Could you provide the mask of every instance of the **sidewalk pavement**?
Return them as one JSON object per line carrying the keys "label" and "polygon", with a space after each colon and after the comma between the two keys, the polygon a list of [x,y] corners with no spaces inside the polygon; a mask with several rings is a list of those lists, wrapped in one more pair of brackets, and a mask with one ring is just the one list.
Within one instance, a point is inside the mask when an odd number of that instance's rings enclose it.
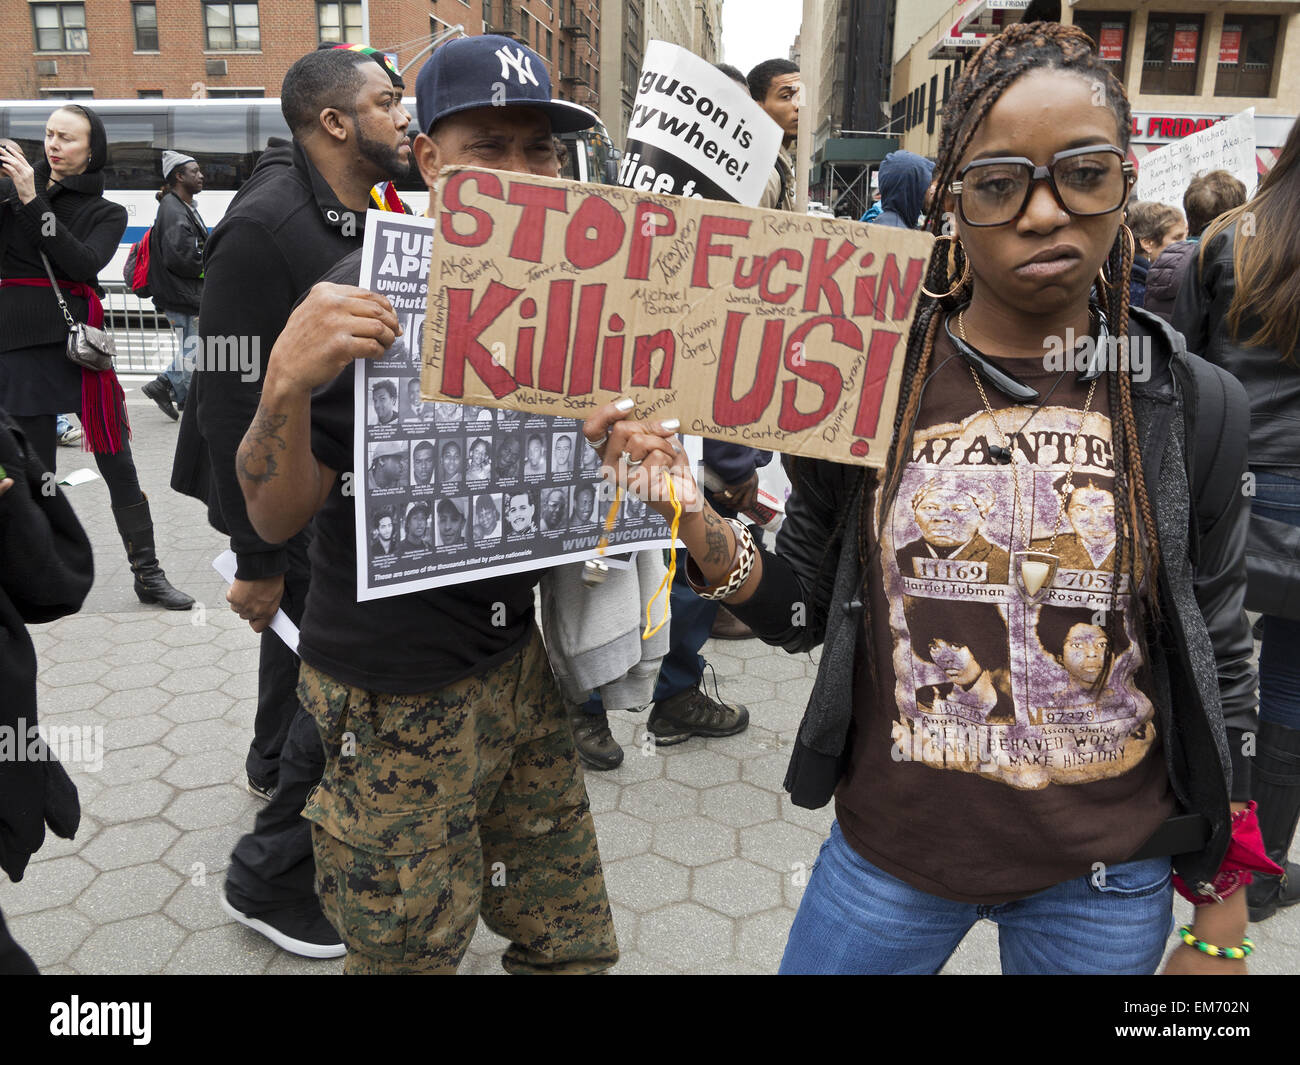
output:
{"label": "sidewalk pavement", "polygon": [[[39,661],[39,708],[42,725],[103,727],[103,766],[69,765],[82,800],[82,825],[73,842],[49,836],[19,885],[0,877],[0,906],[15,936],[45,973],[205,973],[336,974],[342,962],[298,959],[225,917],[217,902],[233,843],[250,828],[259,803],[245,791],[244,762],[255,713],[257,638],[228,608],[211,560],[227,545],[206,523],[205,507],[168,489],[176,430],[137,389],[142,380],[126,380],[136,462],[155,518],[159,557],[172,583],[200,600],[192,613],[172,613],[137,603],[102,479],[66,490],[95,547],[96,583],[80,614],[32,630]],[[811,812],[791,806],[780,784],[814,676],[816,656],[791,656],[753,640],[705,646],[725,697],[749,705],[752,725],[740,736],[661,749],[644,742],[645,715],[611,714],[611,730],[628,753],[620,770],[586,775],[622,956],[615,973],[775,973],[804,883],[832,820],[831,808]],[[1255,973],[1294,973],[1300,966],[1299,906],[1253,929]],[[997,973],[996,928],[981,920],[947,963],[946,973]],[[498,974],[504,942],[480,925],[460,971]],[[94,463],[80,450],[59,449],[59,475]],[[1188,919],[1190,905],[1175,901],[1179,924]]]}

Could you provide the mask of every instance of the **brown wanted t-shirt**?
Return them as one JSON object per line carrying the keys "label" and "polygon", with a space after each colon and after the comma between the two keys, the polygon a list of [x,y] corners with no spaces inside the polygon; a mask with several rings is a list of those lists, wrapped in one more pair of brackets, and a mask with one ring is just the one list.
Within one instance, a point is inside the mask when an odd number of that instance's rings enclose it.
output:
{"label": "brown wanted t-shirt", "polygon": [[[1034,360],[1003,360],[1000,364],[1050,398],[1018,434],[1036,404],[1016,406],[991,386],[985,390],[1004,434],[1021,440],[1016,459],[1026,534],[1016,503],[1012,466],[997,463],[988,450],[1005,439],[992,427],[967,365],[940,330],[932,365],[938,367],[926,390],[897,500],[878,536],[881,545],[870,570],[871,629],[866,636],[880,686],[873,692],[865,667],[857,680],[850,771],[836,791],[837,816],[848,841],[866,860],[923,891],[962,902],[998,903],[1029,895],[1130,856],[1175,809],[1154,716],[1145,652],[1126,576],[1120,583],[1123,638],[1109,649],[1099,611],[1110,610],[1115,526],[1112,450],[1107,381],[1099,380],[1078,455],[1069,506],[1051,543],[1087,393],[1072,370],[1063,377]],[[1026,603],[1016,586],[1021,550],[1052,552],[1060,561],[1042,605]],[[1094,694],[1093,679],[1104,674],[1104,685]]]}

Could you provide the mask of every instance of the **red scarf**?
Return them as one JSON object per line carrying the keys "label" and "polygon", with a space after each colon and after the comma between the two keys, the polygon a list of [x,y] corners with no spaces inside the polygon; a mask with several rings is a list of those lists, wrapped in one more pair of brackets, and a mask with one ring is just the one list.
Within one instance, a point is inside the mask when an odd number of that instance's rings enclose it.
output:
{"label": "red scarf", "polygon": [[[82,395],[79,416],[83,426],[83,449],[93,453],[118,453],[122,448],[122,430],[124,426],[128,437],[131,433],[124,402],[124,393],[114,370],[95,371],[82,367]],[[104,317],[101,301],[92,287],[83,283],[62,281],[59,287],[69,294],[88,300],[88,325],[102,329]],[[51,287],[48,278],[14,278],[0,280],[0,286]]]}

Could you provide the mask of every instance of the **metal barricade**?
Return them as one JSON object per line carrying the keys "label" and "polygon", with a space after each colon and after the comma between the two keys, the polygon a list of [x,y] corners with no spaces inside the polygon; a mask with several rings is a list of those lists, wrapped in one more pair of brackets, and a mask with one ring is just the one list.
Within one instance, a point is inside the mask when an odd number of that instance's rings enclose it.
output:
{"label": "metal barricade", "polygon": [[150,299],[137,296],[128,289],[124,282],[101,281],[104,291],[105,328],[113,335],[117,352],[116,369],[120,373],[157,374],[170,365],[179,348],[178,332],[172,328],[165,317],[157,311]]}

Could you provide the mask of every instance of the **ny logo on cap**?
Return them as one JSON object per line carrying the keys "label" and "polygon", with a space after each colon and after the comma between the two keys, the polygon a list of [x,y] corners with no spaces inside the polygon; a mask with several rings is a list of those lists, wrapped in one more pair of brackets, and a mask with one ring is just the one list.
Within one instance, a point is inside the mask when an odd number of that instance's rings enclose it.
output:
{"label": "ny logo on cap", "polygon": [[520,85],[524,85],[531,81],[534,86],[539,86],[539,82],[532,69],[531,59],[522,48],[517,49],[517,54],[512,54],[506,45],[495,52],[501,63],[501,78],[507,77],[512,68],[518,77]]}

